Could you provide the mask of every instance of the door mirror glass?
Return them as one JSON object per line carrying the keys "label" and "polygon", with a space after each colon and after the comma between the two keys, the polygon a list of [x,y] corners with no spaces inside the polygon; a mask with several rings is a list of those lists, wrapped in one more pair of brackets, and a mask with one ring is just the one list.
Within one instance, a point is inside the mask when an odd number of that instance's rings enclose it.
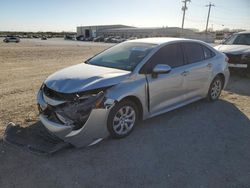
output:
{"label": "door mirror glass", "polygon": [[154,67],[153,72],[155,74],[165,74],[170,72],[171,71],[171,67],[169,65],[163,64],[158,64]]}

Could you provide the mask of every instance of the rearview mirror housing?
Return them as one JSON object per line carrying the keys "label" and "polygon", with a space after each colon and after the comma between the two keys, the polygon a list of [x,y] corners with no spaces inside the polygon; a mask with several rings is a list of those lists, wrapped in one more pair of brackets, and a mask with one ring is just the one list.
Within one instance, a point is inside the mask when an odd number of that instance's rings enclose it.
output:
{"label": "rearview mirror housing", "polygon": [[163,64],[157,64],[153,69],[153,73],[156,74],[164,74],[169,73],[172,69],[169,65]]}

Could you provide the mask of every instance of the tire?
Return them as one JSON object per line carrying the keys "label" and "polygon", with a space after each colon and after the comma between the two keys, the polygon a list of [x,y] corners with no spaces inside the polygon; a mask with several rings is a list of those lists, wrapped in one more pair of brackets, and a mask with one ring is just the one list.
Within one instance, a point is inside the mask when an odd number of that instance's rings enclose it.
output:
{"label": "tire", "polygon": [[138,116],[139,118],[138,108],[135,103],[130,100],[127,100],[125,99],[115,105],[111,110],[108,117],[107,126],[109,132],[112,138],[117,138],[115,139],[123,138],[129,135],[133,130],[138,121]]}
{"label": "tire", "polygon": [[207,95],[207,99],[210,101],[214,101],[218,100],[218,99],[220,96],[221,92],[223,88],[224,83],[223,82],[222,78],[220,76],[216,76],[212,82],[211,82],[209,90]]}

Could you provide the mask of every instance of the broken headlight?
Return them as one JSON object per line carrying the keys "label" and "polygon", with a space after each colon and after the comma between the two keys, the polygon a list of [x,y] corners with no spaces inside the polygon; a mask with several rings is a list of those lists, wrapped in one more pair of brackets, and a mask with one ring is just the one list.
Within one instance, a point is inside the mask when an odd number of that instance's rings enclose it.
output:
{"label": "broken headlight", "polygon": [[84,125],[88,118],[93,108],[95,108],[99,105],[101,104],[104,99],[104,92],[102,91],[97,94],[92,94],[80,96],[78,96],[72,101],[66,102],[57,106],[56,106],[54,111],[57,118],[63,123],[70,126],[75,130],[79,129]]}

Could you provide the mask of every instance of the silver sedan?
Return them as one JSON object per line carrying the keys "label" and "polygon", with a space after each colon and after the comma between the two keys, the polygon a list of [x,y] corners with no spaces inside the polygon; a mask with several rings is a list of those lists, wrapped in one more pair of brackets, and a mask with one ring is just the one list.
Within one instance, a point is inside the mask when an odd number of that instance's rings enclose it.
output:
{"label": "silver sedan", "polygon": [[195,40],[171,38],[148,38],[123,42],[110,48],[80,64],[63,69],[53,74],[46,79],[39,90],[37,98],[41,121],[48,131],[67,142],[77,147],[88,146],[96,143],[110,135],[114,138],[122,138],[128,136],[133,130],[139,120],[144,120],[180,107],[201,99],[206,98],[210,101],[214,101],[218,99],[222,90],[227,84],[229,77],[227,58],[224,54],[217,51],[205,43],[200,41]]}

